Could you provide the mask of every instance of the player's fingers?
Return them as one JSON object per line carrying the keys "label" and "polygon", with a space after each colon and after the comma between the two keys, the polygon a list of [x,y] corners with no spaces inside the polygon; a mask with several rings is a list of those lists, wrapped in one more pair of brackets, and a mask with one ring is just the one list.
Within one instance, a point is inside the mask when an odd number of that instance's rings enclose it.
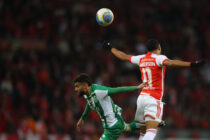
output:
{"label": "player's fingers", "polygon": [[126,129],[123,131],[128,132],[130,131],[130,127],[127,123],[126,125]]}
{"label": "player's fingers", "polygon": [[143,82],[145,83],[141,83],[138,87],[138,89],[139,89],[143,88],[147,86],[147,82]]}
{"label": "player's fingers", "polygon": [[78,125],[77,128],[76,128],[79,133],[81,129]]}
{"label": "player's fingers", "polygon": [[143,83],[145,87],[146,86],[148,85],[148,82],[145,82]]}

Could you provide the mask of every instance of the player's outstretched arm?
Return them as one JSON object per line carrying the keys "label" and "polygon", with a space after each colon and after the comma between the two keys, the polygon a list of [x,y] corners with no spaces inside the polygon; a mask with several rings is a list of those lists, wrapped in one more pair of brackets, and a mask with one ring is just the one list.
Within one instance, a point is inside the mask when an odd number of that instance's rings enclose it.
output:
{"label": "player's outstretched arm", "polygon": [[129,61],[130,61],[130,59],[131,55],[129,55],[115,48],[113,48],[110,42],[104,41],[103,44],[103,48],[108,51],[110,51],[118,58],[122,60]]}
{"label": "player's outstretched arm", "polygon": [[114,55],[118,58],[125,61],[130,61],[131,55],[129,55],[115,48],[112,48],[111,51],[113,54]]}
{"label": "player's outstretched arm", "polygon": [[80,119],[77,123],[77,127],[76,125],[77,131],[80,131],[83,124],[84,124],[84,120],[86,119],[89,114],[91,110],[88,104],[87,104],[85,109]]}
{"label": "player's outstretched arm", "polygon": [[113,95],[123,93],[135,91],[143,88],[147,86],[148,83],[146,82],[142,83],[140,85],[136,86],[127,86],[114,88],[110,88],[108,91],[108,95]]}
{"label": "player's outstretched arm", "polygon": [[179,60],[171,60],[170,59],[166,60],[163,64],[163,66],[170,67],[198,67],[203,65],[204,63],[205,65],[205,61],[204,60],[200,60],[193,62],[187,62]]}

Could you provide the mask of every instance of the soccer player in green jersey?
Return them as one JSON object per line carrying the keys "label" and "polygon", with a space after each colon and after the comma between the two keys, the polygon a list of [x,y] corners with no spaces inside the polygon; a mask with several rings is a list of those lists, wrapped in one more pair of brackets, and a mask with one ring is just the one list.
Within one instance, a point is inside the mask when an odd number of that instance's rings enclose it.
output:
{"label": "soccer player in green jersey", "polygon": [[116,94],[128,92],[135,91],[147,86],[146,82],[141,84],[137,86],[133,86],[121,87],[114,88],[102,86],[100,85],[92,84],[90,77],[86,74],[80,74],[79,76],[75,78],[74,83],[75,90],[78,94],[78,96],[84,96],[84,97],[87,102],[86,108],[77,124],[77,130],[80,131],[82,126],[84,123],[84,121],[92,109],[94,111],[98,114],[102,121],[104,132],[101,137],[100,140],[117,140],[117,139],[123,131],[130,132],[132,131],[140,128],[140,124],[136,122],[133,122],[129,124],[126,124],[123,119],[121,115],[122,109],[118,106],[114,104],[110,96],[112,95],[116,95]]}

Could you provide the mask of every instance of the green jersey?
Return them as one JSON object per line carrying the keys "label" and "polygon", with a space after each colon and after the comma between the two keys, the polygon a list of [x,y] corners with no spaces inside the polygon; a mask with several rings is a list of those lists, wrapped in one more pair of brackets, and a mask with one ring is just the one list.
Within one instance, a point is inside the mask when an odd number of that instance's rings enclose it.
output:
{"label": "green jersey", "polygon": [[97,113],[100,117],[102,121],[104,129],[105,128],[110,127],[114,125],[118,120],[121,115],[122,109],[118,106],[114,104],[110,96],[110,95],[126,92],[137,90],[137,86],[125,87],[112,88],[94,84],[91,85],[91,90],[89,95],[84,95],[85,100],[87,101],[87,105],[85,111],[83,112],[82,119],[85,119],[89,113],[91,109]]}

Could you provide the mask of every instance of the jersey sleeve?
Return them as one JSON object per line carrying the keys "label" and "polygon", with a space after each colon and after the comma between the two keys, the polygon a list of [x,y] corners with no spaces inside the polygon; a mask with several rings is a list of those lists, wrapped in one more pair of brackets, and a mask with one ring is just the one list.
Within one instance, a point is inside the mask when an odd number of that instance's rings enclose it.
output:
{"label": "jersey sleeve", "polygon": [[130,62],[134,64],[139,65],[140,61],[140,59],[145,55],[139,55],[137,56],[131,56],[130,58]]}
{"label": "jersey sleeve", "polygon": [[91,111],[91,110],[88,104],[87,104],[85,109],[81,117],[84,121],[85,120]]}
{"label": "jersey sleeve", "polygon": [[126,86],[124,87],[110,88],[108,91],[108,95],[113,95],[123,93],[130,92],[138,90],[137,86]]}
{"label": "jersey sleeve", "polygon": [[159,67],[162,67],[164,62],[165,61],[169,59],[164,55],[160,55],[156,58],[156,62]]}

